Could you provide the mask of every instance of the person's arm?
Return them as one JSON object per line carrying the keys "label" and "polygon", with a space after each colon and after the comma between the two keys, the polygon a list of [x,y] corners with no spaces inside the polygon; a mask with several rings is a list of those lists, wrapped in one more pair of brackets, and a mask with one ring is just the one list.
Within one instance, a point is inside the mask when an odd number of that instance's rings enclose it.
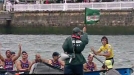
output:
{"label": "person's arm", "polygon": [[26,69],[22,69],[21,64],[21,62],[19,61],[16,62],[16,67],[18,71],[26,71]]}
{"label": "person's arm", "polygon": [[91,71],[87,69],[87,64],[86,63],[84,64],[83,65],[84,72],[88,72]]}
{"label": "person's arm", "polygon": [[[5,59],[1,54],[1,49],[0,52],[0,57],[1,61],[3,61],[4,63]],[[0,42],[0,49],[2,47]]]}
{"label": "person's arm", "polygon": [[4,67],[4,62],[0,60],[0,66]]}
{"label": "person's arm", "polygon": [[30,69],[29,69],[30,71],[32,66],[35,62],[35,59],[30,65]]}
{"label": "person's arm", "polygon": [[67,53],[68,47],[69,49],[68,44],[68,38],[66,38],[62,46],[62,47],[65,53],[66,51]]}
{"label": "person's arm", "polygon": [[22,70],[20,61],[17,61],[16,63],[16,67],[18,71]]}
{"label": "person's arm", "polygon": [[52,60],[49,59],[48,62],[48,64],[52,65]]}
{"label": "person's arm", "polygon": [[61,65],[61,69],[63,69],[65,64],[64,61],[60,60],[59,61]]}
{"label": "person's arm", "polygon": [[21,53],[21,45],[19,43],[19,50],[18,55],[13,57],[12,59],[13,63],[15,61],[20,57]]}
{"label": "person's arm", "polygon": [[94,71],[97,71],[97,66],[94,62]]}
{"label": "person's arm", "polygon": [[26,71],[30,71],[32,63],[29,61],[28,62],[29,66],[26,70]]}
{"label": "person's arm", "polygon": [[111,53],[109,50],[107,53],[100,54],[100,56],[102,56],[109,57]]}
{"label": "person's arm", "polygon": [[49,63],[49,60],[41,58],[41,61],[45,63]]}
{"label": "person's arm", "polygon": [[64,61],[62,61],[60,60],[61,65],[64,66],[65,65]]}
{"label": "person's arm", "polygon": [[4,63],[5,60],[3,56],[2,56],[0,52],[0,57],[1,61],[3,61]]}
{"label": "person's arm", "polygon": [[102,52],[101,48],[97,51],[96,52],[92,46],[91,48],[90,48],[92,52],[96,55],[100,55],[101,57],[101,50]]}
{"label": "person's arm", "polygon": [[86,66],[86,62],[84,65],[83,63],[83,69],[86,70],[87,70]]}
{"label": "person's arm", "polygon": [[83,35],[81,36],[81,40],[85,45],[88,44],[89,40],[88,38],[88,34],[86,32],[86,27],[83,27]]}

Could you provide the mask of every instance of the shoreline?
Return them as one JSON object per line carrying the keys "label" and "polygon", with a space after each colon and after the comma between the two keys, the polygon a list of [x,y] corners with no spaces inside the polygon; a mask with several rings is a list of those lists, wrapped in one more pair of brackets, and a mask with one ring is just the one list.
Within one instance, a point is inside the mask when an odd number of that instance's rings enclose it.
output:
{"label": "shoreline", "polygon": [[[37,11],[31,12],[33,11],[15,12],[6,12],[0,13],[1,17],[5,17],[1,15],[7,15],[8,13],[8,16],[4,16],[8,18],[0,21],[0,34],[54,34],[58,35],[62,34],[63,35],[67,35],[72,33],[72,29],[76,26],[77,26],[81,28],[85,25],[84,22],[84,16],[85,18],[84,10],[82,11]],[[95,24],[91,25],[88,25],[87,32],[92,35],[134,35],[134,11],[133,9],[129,9],[127,10],[100,10],[100,21]]]}
{"label": "shoreline", "polygon": [[[71,26],[69,27],[0,27],[0,34],[16,34],[23,35],[28,34],[39,35],[37,34],[44,35],[46,34],[49,35],[53,34],[58,35],[68,35],[72,34],[72,29],[76,26]],[[134,35],[134,26],[87,26],[87,33],[90,35]],[[82,30],[83,26],[82,26],[77,26],[80,27]]]}

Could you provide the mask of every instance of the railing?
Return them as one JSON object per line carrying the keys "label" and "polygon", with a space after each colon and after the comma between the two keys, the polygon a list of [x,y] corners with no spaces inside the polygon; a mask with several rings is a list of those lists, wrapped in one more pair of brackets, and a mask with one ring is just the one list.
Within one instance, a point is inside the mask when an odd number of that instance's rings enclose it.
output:
{"label": "railing", "polygon": [[134,1],[130,2],[103,2],[89,3],[60,3],[56,4],[58,3],[54,4],[16,4],[11,7],[11,4],[9,7],[7,4],[6,9],[6,10],[10,11],[11,8],[14,8],[14,11],[59,11],[74,10],[84,10],[86,6],[87,7],[93,9],[100,9],[98,10],[103,9],[107,10],[109,9],[113,10],[118,9],[122,10],[123,9],[127,9],[134,8]]}

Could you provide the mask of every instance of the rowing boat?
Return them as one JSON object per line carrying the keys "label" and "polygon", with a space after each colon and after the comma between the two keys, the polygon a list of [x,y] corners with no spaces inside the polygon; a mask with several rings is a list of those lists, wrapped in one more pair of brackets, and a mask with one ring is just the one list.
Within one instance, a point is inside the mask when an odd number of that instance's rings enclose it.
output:
{"label": "rowing boat", "polygon": [[[133,69],[131,68],[117,68],[116,70],[122,75],[131,75],[133,73]],[[84,72],[84,75],[103,75],[105,71],[94,71],[92,72]]]}
{"label": "rowing boat", "polygon": [[[31,68],[30,72],[26,72],[12,71],[8,71],[0,69],[0,75],[15,75],[13,74],[20,72],[18,73],[27,74],[64,74],[63,70],[58,68],[45,63],[35,63]],[[116,68],[117,71],[122,75],[131,75],[133,73],[133,69],[131,68]],[[106,71],[107,70],[102,70],[100,71],[86,72],[84,72],[84,75],[105,75]]]}
{"label": "rowing boat", "polygon": [[[63,70],[57,68],[53,68],[53,67],[43,63],[37,63],[33,65],[32,68],[31,72],[29,73],[34,74],[63,74]],[[117,71],[122,75],[131,75],[133,73],[133,69],[131,68],[116,68]],[[99,71],[87,72],[84,72],[84,75],[101,75],[105,73],[107,71],[104,70]]]}

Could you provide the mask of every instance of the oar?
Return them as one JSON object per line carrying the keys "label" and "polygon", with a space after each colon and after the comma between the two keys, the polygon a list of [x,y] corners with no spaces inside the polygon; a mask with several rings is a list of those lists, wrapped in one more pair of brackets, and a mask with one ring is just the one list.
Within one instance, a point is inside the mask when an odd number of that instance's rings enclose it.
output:
{"label": "oar", "polygon": [[97,57],[95,57],[97,56],[91,53],[89,54],[93,55],[93,57],[103,64],[103,66],[107,67],[106,66],[105,63],[100,59]]}
{"label": "oar", "polygon": [[105,63],[94,55],[92,56],[102,63],[104,67],[106,67]]}
{"label": "oar", "polygon": [[14,72],[12,73],[21,72],[30,72],[28,71],[9,71],[4,69],[0,69],[0,73],[5,72]]}
{"label": "oar", "polygon": [[[94,55],[92,56],[97,59],[99,61],[105,66],[108,66],[106,65],[105,64],[105,63]],[[112,72],[109,74],[116,75],[121,75],[121,74],[116,72]],[[108,74],[109,70],[108,73],[107,70],[106,70],[101,71],[103,72],[104,74],[106,71]]]}
{"label": "oar", "polygon": [[60,71],[63,71],[63,69],[58,68],[60,67],[50,65],[50,64],[43,62],[44,64],[54,69],[56,69]]}
{"label": "oar", "polygon": [[105,63],[94,55],[92,56],[95,58],[103,64]]}

